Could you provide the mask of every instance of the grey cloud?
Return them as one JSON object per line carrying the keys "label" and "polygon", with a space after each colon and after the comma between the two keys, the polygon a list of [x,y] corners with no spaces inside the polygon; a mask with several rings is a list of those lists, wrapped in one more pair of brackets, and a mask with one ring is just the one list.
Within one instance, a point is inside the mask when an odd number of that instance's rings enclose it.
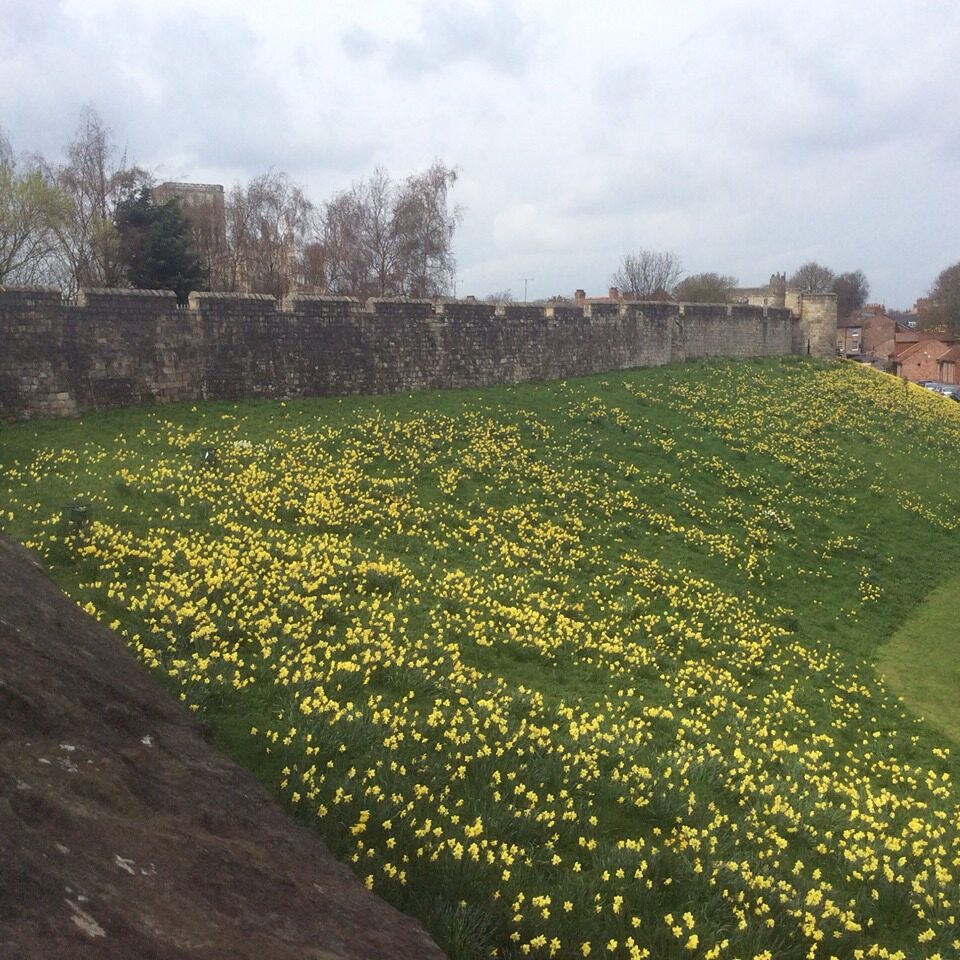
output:
{"label": "grey cloud", "polygon": [[164,122],[158,129],[150,114],[135,119],[138,142],[148,144],[160,156],[172,140],[202,163],[249,173],[282,168],[296,177],[298,169],[348,171],[367,161],[374,151],[370,136],[344,120],[338,104],[320,97],[296,101],[279,80],[281,73],[263,68],[257,34],[228,17],[197,17],[186,36],[179,22],[168,21],[159,29],[149,48],[149,73],[163,78]]}
{"label": "grey cloud", "polygon": [[35,44],[41,42],[54,31],[60,17],[61,3],[53,0],[5,0],[3,11],[3,20],[0,26],[0,51],[7,52],[16,44]]}
{"label": "grey cloud", "polygon": [[344,32],[341,38],[341,44],[344,50],[352,59],[369,59],[382,49],[383,45],[371,31],[361,27],[354,27]]}
{"label": "grey cloud", "polygon": [[955,94],[960,84],[960,6],[888,0],[880,18],[866,0],[809,0],[803,11],[746,0],[691,0],[686,4],[540,4],[533,0],[477,0],[462,4],[432,0],[325,6],[321,17],[309,0],[290,0],[269,14],[261,4],[223,0],[160,3],[0,0],[0,121],[17,149],[58,156],[87,102],[94,104],[134,160],[172,178],[243,180],[269,168],[286,170],[318,202],[381,163],[398,177],[440,156],[464,168],[456,195],[470,207],[456,243],[462,274],[480,294],[534,275],[538,293],[603,288],[620,255],[636,243],[677,250],[691,270],[717,269],[753,283],[812,256],[841,269],[863,266],[878,297],[903,306],[929,285],[938,270],[959,257],[960,196],[954,188],[960,136]]}
{"label": "grey cloud", "polygon": [[479,62],[499,73],[518,76],[525,71],[535,39],[529,27],[518,15],[513,3],[508,0],[494,0],[486,10],[470,10],[442,0],[427,0],[421,9],[419,28],[415,39],[394,40],[379,37],[364,28],[353,28],[342,34],[341,43],[346,54],[356,59],[382,59],[391,71],[407,78],[415,79],[466,62]]}
{"label": "grey cloud", "polygon": [[262,161],[265,149],[285,143],[293,127],[284,91],[272,77],[257,67],[257,38],[249,29],[226,18],[200,15],[192,19],[189,31],[177,20],[163,20],[141,49],[138,66],[145,76],[140,98],[148,106],[154,98],[151,86],[156,85],[164,105],[162,118],[145,110],[130,118],[139,142],[159,148],[173,136],[180,147],[201,154],[216,155],[220,161],[229,165],[244,157]]}
{"label": "grey cloud", "polygon": [[[260,54],[260,38],[239,19],[198,10],[185,24],[182,14],[149,18],[132,6],[121,31],[82,31],[63,14],[44,21],[42,38],[17,47],[14,56],[0,59],[0,84],[14,90],[18,77],[30,76],[30,96],[9,99],[1,119],[17,149],[38,150],[52,159],[58,158],[77,124],[83,105],[93,105],[113,132],[129,160],[154,169],[161,178],[196,178],[198,169],[229,182],[269,169],[286,169],[294,178],[333,171],[345,180],[358,166],[368,165],[376,146],[370,133],[339,116],[341,105],[323,100],[292,102],[289,90]],[[12,29],[9,21],[0,28],[0,45]]]}
{"label": "grey cloud", "polygon": [[[740,53],[756,59],[764,51],[775,52],[770,75],[775,77],[777,95],[766,94],[749,113],[733,113],[732,128],[750,145],[779,160],[793,164],[925,139],[952,114],[960,74],[952,45],[938,51],[935,38],[955,36],[960,25],[958,16],[944,7],[923,17],[914,17],[908,5],[891,5],[883,16],[857,22],[855,34],[844,33],[855,24],[844,19],[858,16],[853,6],[843,12],[824,8],[811,11],[810,22],[788,34],[787,11],[771,7],[763,15],[752,9],[733,17],[715,27]],[[915,25],[914,47],[899,45]],[[915,58],[909,51],[923,46],[926,60]]]}
{"label": "grey cloud", "polygon": [[600,69],[593,83],[593,94],[597,106],[606,112],[614,121],[624,122],[630,119],[642,105],[652,90],[652,69],[649,63],[642,61],[623,63]]}
{"label": "grey cloud", "polygon": [[587,178],[577,185],[564,205],[564,211],[573,217],[627,218],[641,211],[654,213],[678,209],[697,202],[714,189],[715,180],[711,173],[717,161],[711,163],[711,170],[707,170],[699,158],[660,152],[632,157],[628,147],[620,165],[607,165],[603,175]]}

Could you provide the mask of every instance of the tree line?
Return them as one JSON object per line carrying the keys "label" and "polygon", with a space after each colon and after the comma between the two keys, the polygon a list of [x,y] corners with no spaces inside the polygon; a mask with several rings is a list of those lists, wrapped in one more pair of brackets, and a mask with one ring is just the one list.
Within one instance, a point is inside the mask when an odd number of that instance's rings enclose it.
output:
{"label": "tree line", "polygon": [[[232,186],[218,203],[184,203],[182,197],[159,195],[155,174],[130,161],[95,110],[87,107],[60,160],[51,161],[38,154],[17,155],[0,128],[0,284],[59,286],[69,297],[81,287],[120,286],[174,290],[182,301],[191,290],[238,291],[284,296],[295,290],[346,295],[436,297],[451,292],[456,266],[452,242],[462,211],[449,200],[459,172],[438,159],[428,168],[396,181],[382,168],[318,205],[285,172],[269,171]],[[690,302],[728,302],[739,282],[736,277],[710,272],[684,275],[680,258],[674,253],[643,249],[624,255],[610,279],[628,298],[647,299],[665,294]],[[863,306],[871,288],[861,269],[840,273],[813,261],[800,265],[787,284],[806,293],[836,292],[841,320]],[[960,262],[942,272],[929,290],[924,325],[960,336]],[[498,302],[512,297],[506,289],[486,298]]]}
{"label": "tree line", "polygon": [[0,284],[59,286],[69,297],[81,287],[132,286],[150,289],[173,289],[183,301],[191,290],[240,291],[283,296],[295,290],[346,295],[435,297],[449,293],[456,268],[452,240],[462,212],[448,201],[459,172],[438,159],[428,168],[396,181],[382,168],[318,205],[285,172],[269,171],[232,186],[219,202],[185,202],[181,196],[160,194],[155,174],[128,160],[95,110],[87,108],[61,160],[50,161],[38,154],[17,155],[0,129]]}
{"label": "tree line", "polygon": [[[636,252],[624,255],[609,281],[628,297],[642,299],[668,294],[675,300],[687,302],[706,302],[727,303],[734,297],[739,278],[714,272],[703,272],[684,276],[680,256],[671,252],[642,249]],[[838,274],[829,268],[812,261],[802,265],[787,280],[788,287],[810,294],[832,292],[837,294],[839,317],[844,318],[863,306],[869,293],[869,283],[862,269]]]}
{"label": "tree line", "polygon": [[[869,293],[869,283],[861,270],[838,274],[815,262],[804,264],[790,279],[788,284],[807,293],[833,292],[837,294],[838,316],[843,320],[863,306]],[[954,337],[960,337],[960,262],[940,272],[929,289],[918,318],[918,323],[923,329],[945,333]]]}
{"label": "tree line", "polygon": [[[624,255],[609,281],[627,297],[640,300],[655,298],[665,293],[677,301],[727,303],[736,296],[738,278],[713,272],[699,273],[684,276],[680,257],[676,253],[644,249]],[[834,293],[837,297],[838,319],[845,320],[865,305],[871,285],[861,269],[839,273],[815,261],[809,261],[796,269],[787,279],[787,287],[807,294]],[[942,271],[929,289],[918,321],[923,328],[960,338],[960,261]]]}

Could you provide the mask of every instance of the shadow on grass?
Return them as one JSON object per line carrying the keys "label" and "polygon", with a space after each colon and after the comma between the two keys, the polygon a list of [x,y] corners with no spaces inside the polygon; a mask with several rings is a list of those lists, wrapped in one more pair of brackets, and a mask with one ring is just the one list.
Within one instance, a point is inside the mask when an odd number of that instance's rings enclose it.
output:
{"label": "shadow on grass", "polygon": [[877,669],[895,693],[902,697],[908,706],[956,743],[960,745],[960,630],[957,623],[957,603],[960,596],[960,576],[955,576],[930,593],[922,602],[912,617],[899,628],[890,641],[879,650]]}

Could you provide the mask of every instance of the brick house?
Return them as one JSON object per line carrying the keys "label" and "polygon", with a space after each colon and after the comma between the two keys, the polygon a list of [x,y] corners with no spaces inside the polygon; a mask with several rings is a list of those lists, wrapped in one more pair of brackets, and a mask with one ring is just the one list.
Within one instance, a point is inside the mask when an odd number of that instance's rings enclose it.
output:
{"label": "brick house", "polygon": [[837,322],[837,350],[842,356],[878,366],[885,366],[895,349],[898,324],[887,312],[883,304],[868,304],[862,310],[854,312],[849,318]]}
{"label": "brick house", "polygon": [[949,365],[955,361],[947,360],[947,354],[953,353],[958,344],[956,339],[942,334],[928,334],[912,330],[903,331],[897,330],[895,351],[891,358],[896,375],[913,382],[941,380],[941,358]]}
{"label": "brick house", "polygon": [[960,385],[960,344],[954,346],[939,358],[938,363],[939,370],[937,379],[943,383]]}

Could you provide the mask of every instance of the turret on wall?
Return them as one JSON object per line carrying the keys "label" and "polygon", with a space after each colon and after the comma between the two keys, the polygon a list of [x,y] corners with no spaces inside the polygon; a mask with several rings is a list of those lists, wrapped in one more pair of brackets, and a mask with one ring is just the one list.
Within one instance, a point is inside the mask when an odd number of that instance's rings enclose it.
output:
{"label": "turret on wall", "polygon": [[769,283],[770,299],[770,305],[782,308],[786,306],[786,295],[787,289],[785,273],[772,273]]}
{"label": "turret on wall", "polygon": [[837,296],[834,292],[820,294],[798,294],[799,309],[794,311],[800,315],[796,330],[797,340],[794,344],[794,353],[825,359],[836,356],[837,306]]}
{"label": "turret on wall", "polygon": [[766,286],[751,288],[736,288],[730,291],[731,302],[745,304],[788,309],[794,318],[792,353],[800,355],[806,355],[826,359],[836,355],[837,298],[835,293],[803,294],[798,287],[788,287],[786,273],[774,273]]}

